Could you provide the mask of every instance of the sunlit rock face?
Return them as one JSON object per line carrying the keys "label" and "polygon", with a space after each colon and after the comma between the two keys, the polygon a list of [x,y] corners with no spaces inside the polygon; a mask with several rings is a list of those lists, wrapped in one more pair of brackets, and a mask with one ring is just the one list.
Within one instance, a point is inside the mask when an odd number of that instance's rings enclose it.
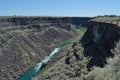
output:
{"label": "sunlit rock face", "polygon": [[70,24],[78,25],[82,25],[86,26],[90,18],[77,18],[59,17],[3,17],[1,18],[0,19],[0,80],[16,80],[19,76],[25,72],[39,60],[43,59],[46,55],[48,55],[50,51],[60,43],[66,40],[71,38],[76,35],[76,31],[75,31],[71,28]]}

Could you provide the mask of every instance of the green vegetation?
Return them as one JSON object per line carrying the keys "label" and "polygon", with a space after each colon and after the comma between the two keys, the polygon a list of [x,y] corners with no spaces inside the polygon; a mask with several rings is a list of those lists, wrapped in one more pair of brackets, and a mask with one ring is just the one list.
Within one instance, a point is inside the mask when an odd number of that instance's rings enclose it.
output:
{"label": "green vegetation", "polygon": [[[59,44],[59,45],[63,47],[71,42],[72,42],[72,40],[79,40],[81,38],[79,37],[82,37],[86,30],[86,28],[79,26],[78,27],[75,25],[71,25],[71,27],[75,30],[77,30],[77,35]],[[78,39],[78,38],[79,38],[79,39]]]}
{"label": "green vegetation", "polygon": [[73,30],[77,30],[77,31],[81,29],[82,26],[80,25],[76,25],[70,24],[70,25]]}
{"label": "green vegetation", "polygon": [[[79,27],[79,31],[76,32],[78,32],[77,35],[59,44],[59,46],[66,47],[68,43],[69,44],[72,40],[76,40],[76,41],[80,39],[82,37],[86,30],[87,29],[83,27]],[[51,67],[54,65],[46,64],[45,65],[43,69],[42,67],[42,69],[38,74],[36,77],[38,77],[45,72]]]}
{"label": "green vegetation", "polygon": [[61,47],[63,47],[70,43],[72,40],[71,38],[70,40],[68,40],[60,44]]}

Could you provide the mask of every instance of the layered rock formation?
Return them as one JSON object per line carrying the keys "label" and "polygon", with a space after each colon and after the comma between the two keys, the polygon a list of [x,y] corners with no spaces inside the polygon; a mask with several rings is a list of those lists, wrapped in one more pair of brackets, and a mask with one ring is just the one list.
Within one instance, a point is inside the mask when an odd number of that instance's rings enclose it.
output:
{"label": "layered rock formation", "polygon": [[111,20],[111,18],[98,18],[91,20],[91,22],[89,24],[87,31],[82,39],[82,43],[85,50],[84,51],[84,55],[87,56],[92,57],[91,61],[89,62],[88,67],[91,67],[95,65],[102,67],[104,67],[104,66],[107,62],[106,63],[106,58],[111,57],[113,57],[115,55],[112,51],[115,49],[117,49],[117,53],[119,53],[118,50],[119,52],[119,48],[115,45],[119,44],[120,36],[120,29],[119,20]]}
{"label": "layered rock formation", "polygon": [[19,25],[27,25],[31,23],[31,22],[36,24],[37,23],[46,23],[59,24],[57,23],[62,24],[70,24],[68,23],[73,24],[84,26],[84,27],[88,25],[88,21],[93,18],[91,17],[92,18],[88,17],[38,17],[40,16],[36,17],[38,16],[34,17],[24,17],[20,16],[22,17],[18,16],[19,17],[15,16],[17,17],[12,17],[6,16],[8,17],[1,17],[0,22],[8,22],[12,24]]}
{"label": "layered rock formation", "polygon": [[91,18],[69,18],[65,17],[60,18],[54,17],[55,18],[49,17],[1,17],[0,20],[0,80],[14,80],[18,78],[18,76],[19,76],[25,72],[39,60],[44,58],[47,54],[48,55],[51,50],[61,42],[71,38],[76,35],[76,33],[71,27],[69,24],[80,25],[86,25],[88,21]]}
{"label": "layered rock formation", "polygon": [[[90,21],[87,31],[85,33],[82,38],[80,38],[79,42],[74,43],[73,45],[68,47],[68,48],[61,53],[62,55],[64,52],[64,56],[62,58],[46,71],[38,77],[33,78],[33,80],[72,80],[100,80],[98,79],[105,80],[119,80],[120,78],[120,53],[120,28],[119,21],[120,23],[120,18],[108,18],[102,17],[104,18],[97,18]],[[97,68],[94,70],[92,69],[94,65]],[[101,75],[102,72],[102,77]],[[60,52],[58,53],[60,54]]]}

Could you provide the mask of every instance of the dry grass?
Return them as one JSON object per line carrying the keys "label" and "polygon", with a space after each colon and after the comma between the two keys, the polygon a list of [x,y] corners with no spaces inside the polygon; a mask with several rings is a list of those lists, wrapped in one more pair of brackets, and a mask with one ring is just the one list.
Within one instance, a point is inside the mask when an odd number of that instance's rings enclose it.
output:
{"label": "dry grass", "polygon": [[92,71],[87,75],[87,79],[90,80],[116,80],[115,77],[116,76],[112,76],[113,74],[111,68],[107,67],[106,68],[94,67]]}
{"label": "dry grass", "polygon": [[110,58],[107,60],[108,64],[109,65],[107,65],[103,68],[97,67],[93,67],[92,71],[87,75],[87,80],[120,80],[120,57],[118,54],[117,56],[112,59],[113,58]]}

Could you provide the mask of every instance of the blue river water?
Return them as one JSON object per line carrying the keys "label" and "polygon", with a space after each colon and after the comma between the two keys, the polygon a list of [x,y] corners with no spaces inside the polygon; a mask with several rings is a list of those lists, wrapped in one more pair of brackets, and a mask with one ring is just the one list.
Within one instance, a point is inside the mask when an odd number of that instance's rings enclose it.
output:
{"label": "blue river water", "polygon": [[24,74],[17,79],[18,80],[29,80],[33,77],[38,74],[39,71],[40,73],[41,69],[43,63],[47,63],[60,49],[65,46],[69,44],[71,44],[75,41],[74,40],[70,40],[67,44],[63,46],[57,47],[47,56],[40,62],[35,65],[34,67],[29,70]]}

